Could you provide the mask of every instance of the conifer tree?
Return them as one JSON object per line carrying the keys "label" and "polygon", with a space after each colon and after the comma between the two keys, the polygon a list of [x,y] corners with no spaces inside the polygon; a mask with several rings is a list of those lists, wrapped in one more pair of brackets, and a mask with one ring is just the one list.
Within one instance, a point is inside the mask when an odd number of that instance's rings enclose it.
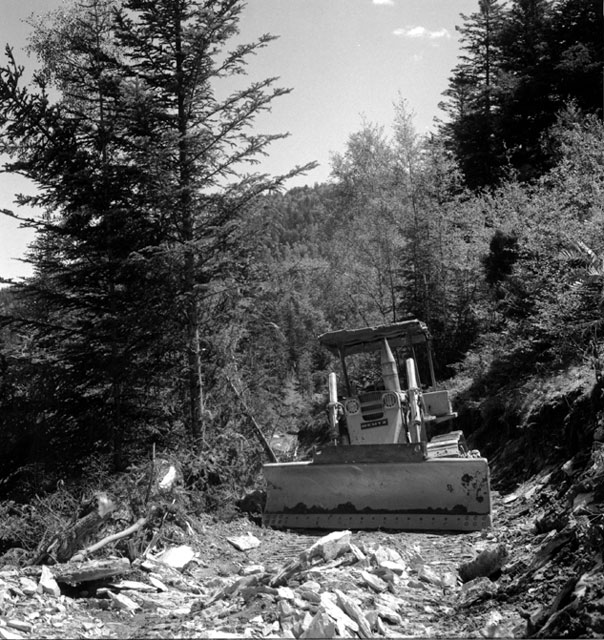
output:
{"label": "conifer tree", "polygon": [[554,160],[548,130],[555,122],[557,114],[571,101],[588,113],[602,114],[602,76],[603,50],[601,32],[601,4],[596,0],[513,0],[506,4],[495,0],[481,0],[477,14],[461,15],[463,23],[460,27],[462,54],[450,80],[442,107],[450,118],[440,128],[449,148],[454,151],[464,172],[467,184],[472,188],[491,187],[513,173],[523,181],[536,179],[553,166]]}
{"label": "conifer tree", "polygon": [[168,217],[170,236],[168,246],[180,266],[180,283],[178,287],[177,312],[185,327],[183,349],[186,354],[186,373],[190,431],[196,437],[202,435],[205,410],[202,370],[200,327],[211,319],[211,311],[202,319],[200,301],[210,296],[217,280],[235,271],[231,255],[238,218],[252,199],[261,193],[276,188],[297,171],[275,178],[246,173],[246,168],[255,162],[271,142],[282,136],[252,133],[250,129],[256,115],[269,108],[273,100],[290,91],[275,87],[276,77],[247,85],[220,99],[215,85],[222,79],[243,74],[248,57],[269,44],[274,37],[265,33],[252,43],[239,45],[228,51],[227,44],[236,34],[243,3],[237,0],[127,0],[118,16],[118,37],[124,51],[124,68],[149,96],[157,148],[163,154],[164,182],[156,197],[163,209],[171,212]]}
{"label": "conifer tree", "polygon": [[499,178],[501,165],[501,140],[497,125],[496,115],[499,96],[501,90],[499,73],[501,62],[500,34],[504,16],[503,4],[498,0],[480,0],[478,11],[468,16],[461,13],[463,24],[455,28],[460,34],[462,54],[450,80],[449,88],[444,92],[447,100],[440,105],[448,114],[451,120],[443,125],[442,131],[459,160],[469,186],[478,187],[493,183]]}
{"label": "conifer tree", "polygon": [[[36,275],[21,288],[26,299],[16,320],[30,328],[30,356],[37,364],[33,378],[47,396],[47,408],[40,411],[49,439],[66,444],[74,458],[100,443],[111,451],[115,468],[123,466],[123,441],[132,430],[132,415],[146,412],[138,391],[151,383],[144,357],[146,348],[154,349],[159,327],[151,294],[158,291],[152,270],[135,258],[139,252],[157,242],[157,227],[142,205],[139,195],[145,178],[128,154],[128,135],[123,126],[127,104],[115,73],[115,55],[111,40],[114,2],[88,0],[75,4],[71,11],[58,11],[50,23],[37,25],[31,48],[40,56],[42,67],[34,77],[33,86],[22,86],[23,72],[8,49],[8,63],[0,72],[2,142],[11,159],[6,168],[26,175],[39,187],[38,193],[24,200],[45,210],[44,218],[36,223],[39,235],[30,255]],[[60,95],[51,99],[47,87]]]}
{"label": "conifer tree", "polygon": [[[12,156],[6,169],[23,173],[37,184],[41,191],[28,202],[45,208],[46,217],[38,222],[39,236],[31,256],[36,273],[22,288],[32,302],[20,321],[38,329],[33,338],[38,363],[43,358],[48,369],[38,368],[41,384],[53,377],[60,406],[53,424],[58,441],[67,438],[111,446],[116,467],[122,466],[127,440],[141,440],[134,428],[150,420],[154,425],[184,421],[195,439],[203,435],[204,404],[202,342],[211,336],[224,292],[246,276],[239,222],[256,196],[275,188],[304,167],[274,178],[252,172],[253,165],[279,135],[253,133],[254,117],[289,90],[275,87],[276,78],[252,82],[228,93],[216,87],[223,80],[244,76],[247,58],[270,43],[273,37],[265,34],[253,43],[228,45],[236,35],[243,3],[238,0],[80,0],[39,26],[32,44],[43,65],[30,86],[23,86],[23,72],[8,50],[8,63],[0,71],[0,121],[3,150]],[[174,404],[181,397],[186,408]]]}

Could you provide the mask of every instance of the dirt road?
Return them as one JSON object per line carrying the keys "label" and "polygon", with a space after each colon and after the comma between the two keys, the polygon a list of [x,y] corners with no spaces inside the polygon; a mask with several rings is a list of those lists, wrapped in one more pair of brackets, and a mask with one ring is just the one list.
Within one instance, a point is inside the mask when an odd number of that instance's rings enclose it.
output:
{"label": "dirt road", "polygon": [[585,537],[590,530],[580,511],[554,526],[545,526],[559,487],[551,482],[551,474],[543,473],[506,496],[494,495],[494,527],[488,531],[459,534],[435,534],[396,532],[339,532],[329,545],[323,542],[324,533],[298,533],[263,529],[244,518],[225,523],[203,516],[188,533],[176,527],[164,540],[164,546],[189,553],[185,568],[170,567],[152,554],[145,563],[135,562],[128,574],[108,581],[71,588],[61,584],[61,595],[33,592],[23,569],[5,566],[0,572],[0,638],[28,638],[379,637],[601,637],[604,630],[604,582],[601,565]]}

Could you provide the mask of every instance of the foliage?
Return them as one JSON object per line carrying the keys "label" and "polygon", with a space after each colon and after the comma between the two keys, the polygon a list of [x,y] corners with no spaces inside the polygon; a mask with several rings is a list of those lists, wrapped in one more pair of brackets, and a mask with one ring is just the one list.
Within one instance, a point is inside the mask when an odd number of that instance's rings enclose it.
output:
{"label": "foliage", "polygon": [[18,548],[26,551],[33,551],[43,536],[47,526],[45,519],[39,516],[38,512],[34,506],[19,504],[9,500],[0,502],[0,555],[5,553],[10,549]]}
{"label": "foliage", "polygon": [[604,166],[600,143],[603,127],[594,117],[581,115],[575,107],[560,115],[557,126],[551,132],[559,163],[532,186],[510,182],[488,196],[481,196],[490,213],[490,224],[495,228],[489,253],[484,256],[485,275],[491,286],[491,313],[478,342],[459,369],[462,377],[473,379],[473,397],[487,398],[511,387],[519,388],[530,376],[545,377],[576,364],[598,362],[601,346],[602,316],[602,214],[604,202],[600,188]]}
{"label": "foliage", "polygon": [[461,35],[462,51],[459,64],[454,68],[442,107],[450,118],[441,127],[441,134],[458,158],[468,186],[474,189],[500,184],[512,170],[523,181],[537,178],[549,170],[555,161],[543,139],[566,103],[574,100],[584,112],[602,115],[602,69],[601,8],[596,0],[515,0],[505,3],[495,0],[480,0],[478,11],[468,16],[462,14],[463,25],[457,28]]}

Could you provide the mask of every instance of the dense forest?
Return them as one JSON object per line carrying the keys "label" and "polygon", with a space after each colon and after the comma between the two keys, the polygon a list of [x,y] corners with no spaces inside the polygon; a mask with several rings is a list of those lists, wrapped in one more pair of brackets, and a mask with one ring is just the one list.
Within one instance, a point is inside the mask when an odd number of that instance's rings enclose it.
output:
{"label": "dense forest", "polygon": [[604,268],[604,166],[602,8],[600,0],[478,0],[475,14],[460,16],[461,55],[443,92],[443,119],[430,137],[419,136],[404,96],[397,100],[390,123],[364,123],[333,158],[330,182],[287,190],[287,180],[311,167],[286,167],[279,177],[250,172],[251,163],[279,136],[256,133],[253,118],[289,91],[268,78],[220,98],[220,81],[244,73],[246,59],[271,43],[272,35],[231,49],[242,11],[241,0],[77,0],[36,26],[30,43],[40,65],[30,82],[8,48],[0,72],[0,151],[9,158],[3,169],[31,178],[39,192],[22,200],[45,211],[40,219],[27,222],[38,230],[28,256],[34,276],[0,290],[0,491],[18,500],[54,488],[59,480],[95,483],[148,459],[152,450],[178,455],[189,486],[205,492],[208,508],[256,483],[264,452],[254,433],[254,420],[270,438],[275,432],[314,435],[321,427],[330,361],[315,339],[322,332],[418,317],[427,323],[434,337],[438,379],[449,387],[469,378],[484,398],[510,382],[600,360]]}

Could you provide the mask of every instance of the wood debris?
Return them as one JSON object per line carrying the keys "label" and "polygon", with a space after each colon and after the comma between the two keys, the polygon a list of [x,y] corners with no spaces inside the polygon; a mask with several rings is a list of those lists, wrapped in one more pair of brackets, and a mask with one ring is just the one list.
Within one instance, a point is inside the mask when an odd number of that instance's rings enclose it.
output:
{"label": "wood debris", "polygon": [[44,565],[40,567],[28,567],[22,571],[28,576],[34,576],[39,577],[46,571],[47,576],[49,571],[57,582],[73,585],[110,578],[129,573],[132,569],[130,561],[126,558],[111,558],[104,560],[93,560],[79,563],[75,562],[71,562],[53,565],[50,569]]}
{"label": "wood debris", "polygon": [[83,505],[81,517],[67,530],[58,535],[54,536],[49,544],[41,550],[32,564],[36,565],[48,562],[67,562],[94,536],[109,519],[117,507],[105,493],[101,492],[96,494],[93,500],[88,505]]}
{"label": "wood debris", "polygon": [[110,587],[119,591],[128,590],[140,591],[145,592],[155,592],[159,589],[152,584],[145,583],[140,581],[128,580],[123,580],[116,583],[110,583]]}

